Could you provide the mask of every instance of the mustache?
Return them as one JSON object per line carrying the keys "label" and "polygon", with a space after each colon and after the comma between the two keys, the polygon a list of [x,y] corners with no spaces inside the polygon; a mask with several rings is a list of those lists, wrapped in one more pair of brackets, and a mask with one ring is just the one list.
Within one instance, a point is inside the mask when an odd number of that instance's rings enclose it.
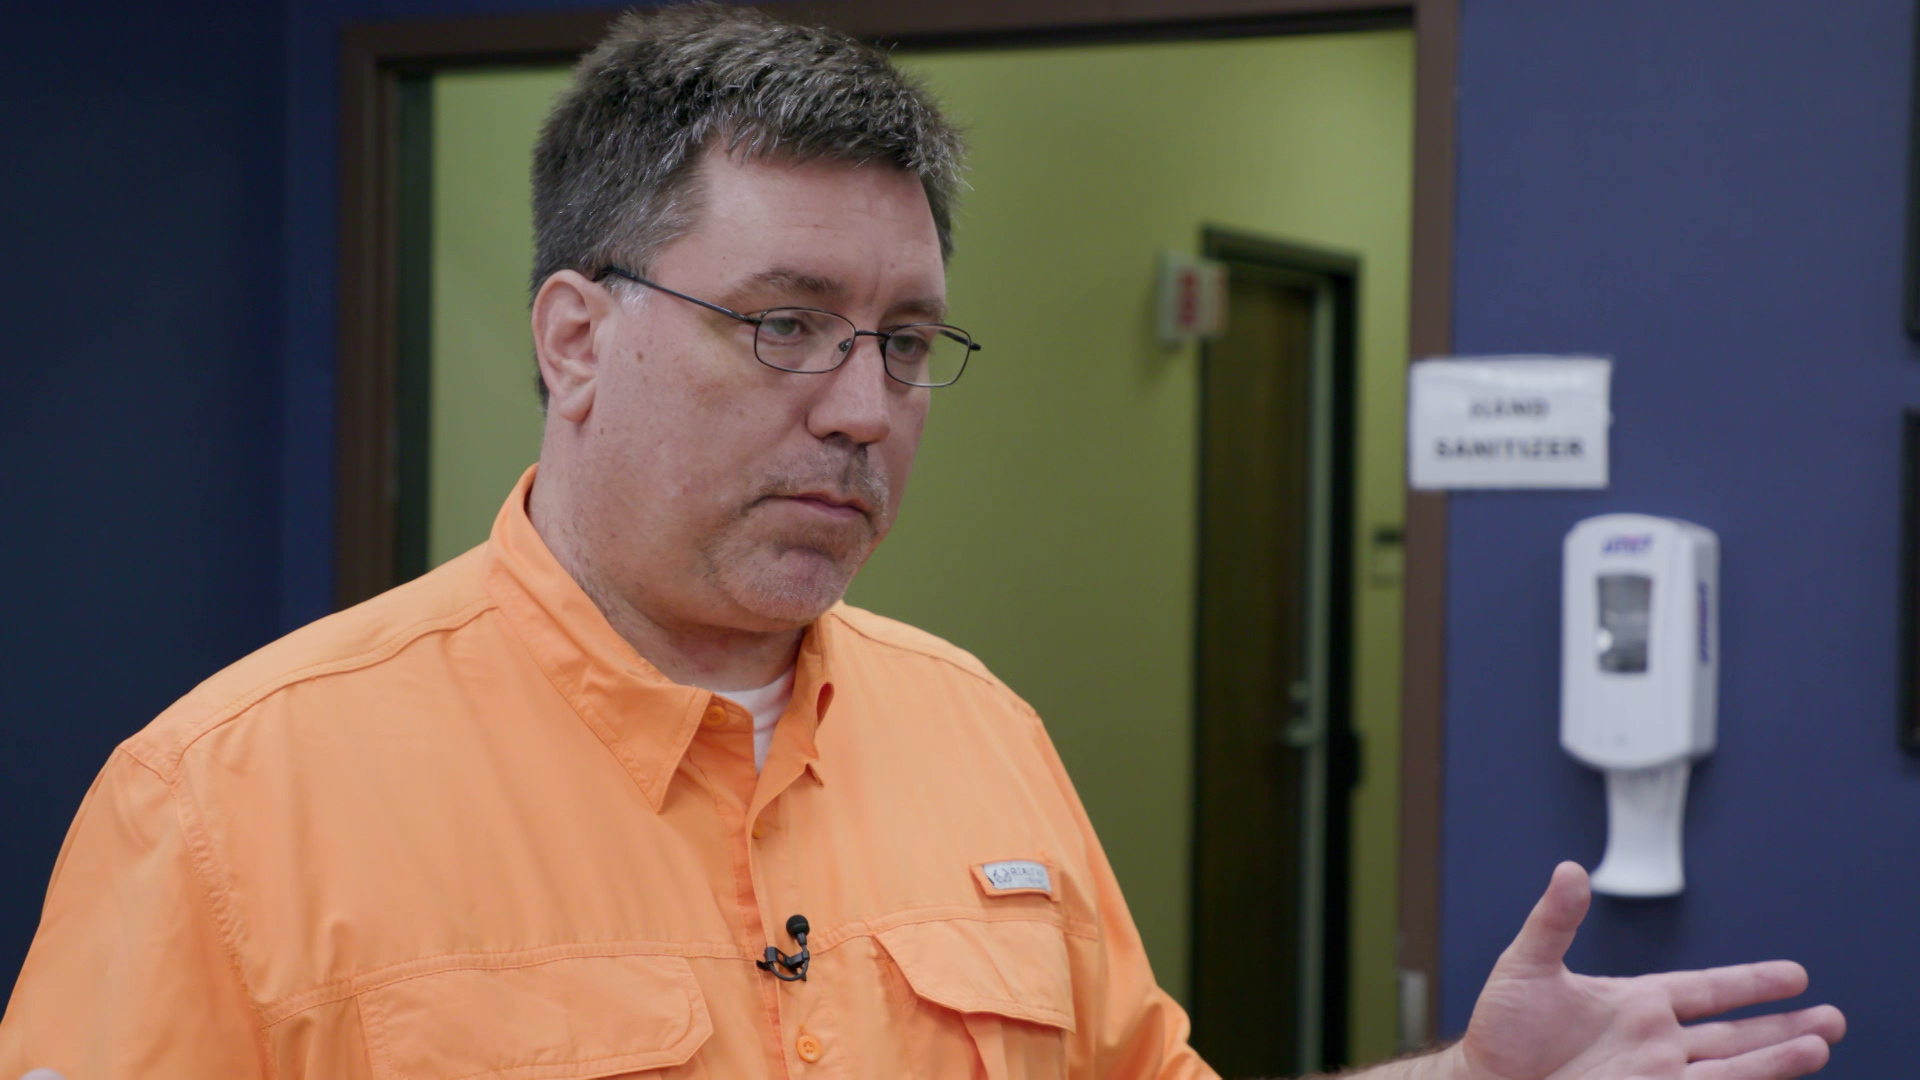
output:
{"label": "mustache", "polygon": [[809,492],[824,492],[844,500],[857,499],[866,506],[866,515],[870,520],[884,515],[890,500],[886,477],[878,475],[864,447],[838,453],[827,451],[808,461],[788,463],[766,477],[755,488],[749,507],[771,497],[789,496]]}

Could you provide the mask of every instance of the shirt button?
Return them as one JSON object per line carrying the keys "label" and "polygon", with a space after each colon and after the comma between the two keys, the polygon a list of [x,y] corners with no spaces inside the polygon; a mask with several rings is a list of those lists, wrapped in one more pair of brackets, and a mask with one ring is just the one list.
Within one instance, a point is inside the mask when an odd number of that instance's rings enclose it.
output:
{"label": "shirt button", "polygon": [[764,839],[767,831],[766,821],[757,819],[753,825],[751,831],[752,837],[757,840]]}
{"label": "shirt button", "polygon": [[702,723],[709,728],[716,728],[726,724],[728,717],[725,708],[717,703],[709,705],[702,719]]}
{"label": "shirt button", "polygon": [[810,1034],[802,1034],[796,1041],[796,1051],[798,1055],[804,1062],[811,1063],[817,1062],[823,1054],[823,1045],[819,1039]]}

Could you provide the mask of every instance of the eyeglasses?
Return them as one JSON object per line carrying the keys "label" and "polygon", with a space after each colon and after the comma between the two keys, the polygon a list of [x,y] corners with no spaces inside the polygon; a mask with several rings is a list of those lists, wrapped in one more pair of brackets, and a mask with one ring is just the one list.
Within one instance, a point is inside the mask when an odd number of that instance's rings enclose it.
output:
{"label": "eyeglasses", "polygon": [[909,386],[935,388],[952,385],[961,375],[972,352],[982,349],[963,329],[939,323],[908,324],[887,331],[858,329],[851,320],[832,312],[806,307],[776,307],[753,313],[742,313],[665,287],[617,266],[606,266],[593,276],[596,282],[614,276],[675,297],[755,327],[754,353],[765,366],[793,373],[815,374],[833,371],[845,362],[860,337],[876,337],[888,376]]}

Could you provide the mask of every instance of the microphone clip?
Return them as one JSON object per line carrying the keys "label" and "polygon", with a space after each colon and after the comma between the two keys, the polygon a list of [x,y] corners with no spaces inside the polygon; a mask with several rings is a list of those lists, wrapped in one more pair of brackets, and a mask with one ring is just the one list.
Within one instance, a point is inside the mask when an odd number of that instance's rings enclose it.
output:
{"label": "microphone clip", "polygon": [[765,958],[756,962],[756,967],[772,974],[782,981],[806,981],[811,958],[807,943],[810,928],[805,916],[795,914],[787,922],[786,929],[799,946],[799,951],[791,956],[770,945],[765,948]]}

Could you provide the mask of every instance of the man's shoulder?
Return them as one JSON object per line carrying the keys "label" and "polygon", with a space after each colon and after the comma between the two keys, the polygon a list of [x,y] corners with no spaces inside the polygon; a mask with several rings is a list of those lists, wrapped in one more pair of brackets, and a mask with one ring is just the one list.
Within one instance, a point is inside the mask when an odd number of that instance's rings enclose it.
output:
{"label": "man's shoulder", "polygon": [[864,609],[841,603],[832,609],[828,617],[835,618],[875,655],[908,662],[931,662],[961,675],[960,683],[974,685],[983,693],[1029,715],[1034,711],[970,652],[936,635],[911,625]]}
{"label": "man's shoulder", "polygon": [[212,730],[260,713],[293,687],[311,687],[383,667],[403,657],[409,645],[431,635],[460,629],[495,606],[482,583],[484,544],[417,578],[352,607],[318,619],[266,645],[212,675],[122,744],[122,750],[163,776],[171,776],[185,750]]}

